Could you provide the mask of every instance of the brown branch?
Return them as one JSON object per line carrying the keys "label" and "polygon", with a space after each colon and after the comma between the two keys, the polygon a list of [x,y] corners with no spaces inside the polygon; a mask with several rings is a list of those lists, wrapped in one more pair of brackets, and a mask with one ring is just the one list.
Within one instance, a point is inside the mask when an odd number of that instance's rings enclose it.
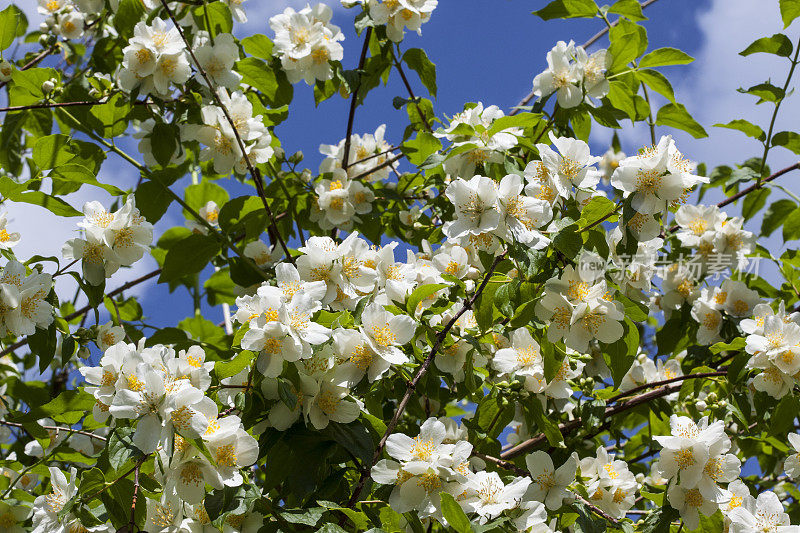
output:
{"label": "brown branch", "polygon": [[[414,376],[407,384],[407,389],[377,446],[370,464],[365,464],[353,493],[347,504],[347,508],[352,508],[357,502],[367,478],[370,474],[372,466],[378,461],[388,438],[393,432],[405,410],[418,383],[427,372],[448,333],[462,315],[472,307],[485,288],[494,271],[505,256],[507,252],[505,251],[496,257],[493,263],[487,271],[482,282],[471,297],[465,301],[461,309],[451,318],[442,331],[438,333],[430,354],[426,358],[417,370]],[[415,310],[411,310],[412,315]]]}
{"label": "brown branch", "polygon": [[361,72],[364,67],[372,33],[372,27],[367,27],[361,52],[358,67],[359,75],[358,84],[353,91],[349,110],[344,147],[344,151],[342,161],[342,169],[346,171],[349,165],[349,153],[351,144],[351,140],[354,124],[355,112],[358,100],[358,94],[361,84]]}
{"label": "brown branch", "polygon": [[248,170],[252,177],[259,197],[270,220],[270,226],[281,246],[287,259],[294,265],[295,261],[291,254],[285,241],[279,231],[275,218],[265,194],[263,179],[258,169],[254,167],[245,149],[245,144],[239,133],[235,122],[227,109],[222,103],[216,91],[213,83],[206,72],[197,59],[191,46],[187,39],[183,30],[176,20],[166,0],[160,1],[170,19],[178,31],[189,54],[208,87],[215,103],[221,109],[232,129]]}
{"label": "brown branch", "polygon": [[[581,45],[584,49],[590,46],[605,35],[610,31],[610,27],[606,26]],[[522,111],[520,107],[527,105],[535,96],[532,90],[528,95],[523,98],[509,113],[509,115],[515,115]],[[641,8],[644,9],[658,0],[647,0],[641,3]],[[612,23],[611,27],[616,26],[622,18],[621,15],[617,20]]]}
{"label": "brown branch", "polygon": [[[36,65],[48,55],[52,53],[61,46],[59,43],[55,43],[49,48],[41,52],[30,61],[20,68],[19,70],[22,71],[26,70]],[[0,88],[4,87],[9,82],[0,82]]]}
{"label": "brown branch", "polygon": [[384,162],[378,165],[371,169],[361,173],[350,179],[354,181],[361,179],[366,177],[377,171],[382,169],[393,164],[404,157],[406,155],[401,153],[393,157],[388,159]]}
{"label": "brown branch", "polygon": [[[109,99],[106,97],[105,99],[80,101],[62,102],[49,102],[20,106],[13,106],[2,108],[0,108],[0,112],[9,112],[22,111],[34,109],[45,109],[69,107],[89,106],[102,105],[108,103]],[[133,105],[146,105],[154,102],[152,102],[145,100],[138,100],[130,103]]]}
{"label": "brown branch", "polygon": [[615,396],[608,400],[609,403],[615,403],[621,399],[632,395],[641,391],[666,385],[690,379],[694,379],[723,376],[727,375],[727,369],[721,371],[690,374],[645,384],[636,387]]}
{"label": "brown branch", "polygon": [[[107,438],[89,432],[66,427],[44,425],[40,425],[39,427],[46,430],[58,431],[62,431],[75,434],[79,434],[105,442]],[[25,430],[27,432],[23,424],[0,419],[0,424]]]}
{"label": "brown branch", "polygon": [[[740,199],[750,193],[762,188],[764,184],[770,182],[791,171],[800,169],[800,162],[799,162],[778,171],[751,186],[744,189],[720,202],[716,204],[719,207],[724,207]],[[674,225],[667,230],[671,233],[676,231],[680,228],[678,225]]]}
{"label": "brown branch", "polygon": [[[161,267],[136,279],[126,283],[105,295],[113,298],[113,296],[119,294],[132,287],[147,280],[159,275],[161,272]],[[68,322],[80,316],[84,315],[94,308],[93,306],[87,305],[80,309],[63,317]],[[28,337],[27,337],[9,346],[0,353],[0,357],[14,351],[19,348],[28,344]]]}
{"label": "brown branch", "polygon": [[[665,396],[680,389],[681,385],[675,383],[690,379],[713,377],[726,375],[727,371],[700,373],[681,376],[667,380],[646,384],[632,390],[643,390],[647,388],[661,387],[655,390],[636,396],[625,402],[606,409],[604,414],[605,418],[627,411],[651,400]],[[500,454],[500,459],[510,459],[525,453],[547,439],[543,433],[522,442]],[[581,418],[576,419],[560,424],[559,429],[562,434],[568,434],[583,426]],[[616,396],[608,401],[615,402],[627,395],[632,391]]]}
{"label": "brown branch", "polygon": [[417,114],[427,130],[431,133],[433,132],[432,128],[418,104],[417,98],[414,93],[399,60],[394,53],[394,49],[392,49],[392,58],[404,84],[412,102],[417,110]]}

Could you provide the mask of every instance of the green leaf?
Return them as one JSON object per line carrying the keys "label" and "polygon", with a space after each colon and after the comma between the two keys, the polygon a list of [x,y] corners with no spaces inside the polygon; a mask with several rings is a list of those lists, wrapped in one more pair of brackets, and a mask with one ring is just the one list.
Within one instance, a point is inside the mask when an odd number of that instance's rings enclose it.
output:
{"label": "green leaf", "polygon": [[16,6],[12,4],[0,12],[0,51],[7,49],[13,44],[15,38],[24,35],[27,28],[27,19],[22,11]]}
{"label": "green leaf", "polygon": [[141,307],[134,297],[130,297],[125,300],[119,301],[112,301],[110,297],[105,296],[104,300],[104,304],[110,315],[116,320],[118,311],[121,321],[133,321],[141,319],[143,314]]}
{"label": "green leaf", "polygon": [[579,253],[583,245],[583,241],[581,236],[577,231],[577,225],[573,224],[563,229],[556,234],[553,240],[553,245],[568,258],[575,258]]}
{"label": "green leaf", "polygon": [[217,361],[214,367],[214,371],[218,379],[224,379],[235,375],[241,372],[252,363],[256,355],[251,351],[247,350],[243,350],[232,359],[229,361]]}
{"label": "green leaf", "polygon": [[240,43],[243,47],[246,53],[264,60],[268,60],[272,57],[273,43],[266,35],[260,34],[256,34],[251,36],[241,39]]}
{"label": "green leaf", "polygon": [[626,17],[632,21],[636,21],[647,20],[642,11],[641,4],[636,0],[618,0],[609,8],[608,13],[618,14]]}
{"label": "green leaf", "polygon": [[459,504],[455,500],[452,495],[446,492],[440,493],[441,501],[441,506],[442,514],[450,527],[458,533],[471,533],[473,530],[470,521]]}
{"label": "green leaf", "polygon": [[670,533],[671,529],[672,521],[680,517],[678,511],[668,505],[658,507],[649,513],[641,525],[640,533]]}
{"label": "green leaf", "polygon": [[778,33],[768,37],[763,37],[753,42],[738,55],[747,56],[756,53],[768,53],[789,58],[793,50],[793,45],[790,39],[784,34]]}
{"label": "green leaf", "polygon": [[678,49],[668,47],[656,49],[643,56],[639,64],[639,68],[647,68],[663,66],[688,64],[694,61],[693,57]]}
{"label": "green leaf", "polygon": [[69,217],[82,216],[82,213],[60,198],[46,194],[40,191],[21,191],[11,192],[6,180],[11,181],[5,177],[0,183],[0,193],[8,200],[26,203],[34,205],[38,205],[47,209],[58,216]]}
{"label": "green leaf", "polygon": [[93,468],[82,473],[79,488],[79,494],[82,496],[90,496],[100,491],[107,484],[103,472],[98,468]]}
{"label": "green leaf", "polygon": [[46,81],[52,78],[60,79],[57,71],[51,68],[32,68],[25,70],[14,69],[12,73],[12,83],[8,91],[10,104],[17,106],[31,105],[39,102],[44,98],[44,94],[42,90],[42,84]]}
{"label": "green leaf", "polygon": [[639,80],[645,83],[652,89],[668,99],[670,102],[675,103],[675,97],[673,89],[669,81],[664,75],[657,71],[649,69],[641,69],[636,72],[636,74]]}
{"label": "green leaf", "polygon": [[363,463],[367,463],[373,456],[375,447],[371,436],[368,429],[358,421],[346,424],[338,423],[331,423],[321,432],[324,436],[332,439]]}
{"label": "green leaf", "polygon": [[771,83],[766,82],[751,87],[747,89],[739,88],[737,91],[744,94],[750,94],[760,98],[759,103],[766,101],[771,102],[776,102],[784,98],[785,94],[784,90],[771,84]]}
{"label": "green leaf", "polygon": [[167,253],[162,272],[159,278],[159,283],[165,283],[179,280],[188,275],[198,273],[204,269],[208,263],[220,250],[220,245],[215,238],[207,235],[193,234],[173,245]]}
{"label": "green leaf", "polygon": [[607,345],[608,365],[612,372],[614,384],[618,387],[624,376],[628,371],[634,362],[639,346],[639,334],[636,325],[632,322],[630,318],[626,318],[624,325],[625,331],[622,338],[612,344]]}
{"label": "green leaf", "polygon": [[776,133],[772,138],[770,143],[774,146],[781,146],[788,149],[796,154],[800,154],[800,134],[794,132],[784,131]]}
{"label": "green leaf", "polygon": [[598,8],[594,1],[590,0],[554,0],[543,8],[532,13],[545,20],[549,20],[557,18],[573,18],[577,17],[592,18],[598,14]]}
{"label": "green leaf", "polygon": [[795,0],[779,0],[779,4],[781,13],[782,20],[784,24],[784,28],[788,27],[792,22],[795,19],[800,15],[800,4]]}
{"label": "green leaf", "polygon": [[437,93],[436,72],[435,64],[431,62],[424,51],[418,48],[413,48],[408,50],[403,54],[402,59],[408,66],[418,74],[423,84],[432,96],[436,97]]}
{"label": "green leaf", "polygon": [[539,430],[544,433],[550,445],[556,447],[563,447],[563,436],[558,425],[549,417],[545,416],[543,408],[539,401],[534,401],[527,405]]}
{"label": "green leaf", "polygon": [[168,191],[166,186],[156,181],[151,180],[140,184],[135,191],[135,195],[136,205],[139,210],[141,215],[149,222],[154,223],[158,221],[166,212],[170,204],[174,198]]}
{"label": "green leaf", "polygon": [[153,155],[157,162],[163,167],[169,166],[179,142],[176,128],[169,124],[160,121],[155,123],[150,137]]}
{"label": "green leaf", "polygon": [[405,141],[401,147],[402,152],[406,155],[411,163],[418,166],[425,162],[427,158],[442,148],[441,142],[434,136],[427,132],[419,132],[415,138]]}
{"label": "green leaf", "polygon": [[766,188],[762,188],[747,194],[743,201],[742,208],[742,215],[745,221],[751,219],[759,211],[763,208],[766,202],[767,198],[771,192],[771,190]]}
{"label": "green leaf", "polygon": [[581,211],[581,217],[577,224],[582,228],[583,228],[596,223],[614,211],[615,207],[615,203],[603,196],[596,196],[591,199]]}
{"label": "green leaf", "polygon": [[609,32],[610,45],[608,50],[612,58],[612,64],[608,71],[618,71],[624,68],[631,62],[640,56],[646,50],[648,43],[647,33],[645,28],[630,21],[625,19],[620,19],[619,23],[611,28]]}
{"label": "green leaf", "polygon": [[250,57],[237,61],[235,68],[243,77],[242,82],[252,86],[261,92],[266,99],[268,104],[274,108],[290,103],[293,97],[293,88],[282,71],[270,68],[264,61],[255,57]]}
{"label": "green leaf", "polygon": [[407,300],[406,305],[409,315],[413,316],[417,309],[417,308],[422,301],[430,297],[440,290],[450,286],[447,284],[426,284],[418,287],[410,294]]}
{"label": "green leaf", "polygon": [[216,1],[215,2],[194,8],[193,12],[194,20],[199,26],[215,36],[221,33],[230,33],[233,27],[232,15],[228,6],[224,2]]}
{"label": "green leaf", "polygon": [[79,164],[73,164],[69,163],[60,165],[49,173],[48,177],[55,182],[59,181],[62,182],[76,184],[86,184],[95,186],[101,188],[106,191],[115,196],[121,196],[125,192],[113,185],[100,183],[96,178],[95,174],[89,169]]}
{"label": "green leaf", "polygon": [[139,0],[121,0],[114,16],[114,26],[122,38],[127,41],[132,36],[134,27],[138,23],[145,17],[145,8],[144,3]]}
{"label": "green leaf", "polygon": [[775,230],[782,225],[789,214],[798,209],[797,203],[789,199],[780,199],[770,205],[765,214],[762,220],[761,231],[762,236],[767,237],[772,234]]}
{"label": "green leaf", "polygon": [[[227,203],[229,199],[229,194],[225,189],[216,183],[206,180],[199,183],[187,186],[185,190],[185,201],[187,205],[196,211],[205,206],[209,201],[213,201],[219,208]],[[184,216],[190,216],[188,212],[184,209]]]}
{"label": "green leaf", "polygon": [[784,242],[800,238],[800,208],[797,208],[788,215],[785,220],[783,226],[783,238]]}
{"label": "green leaf", "polygon": [[759,126],[755,125],[744,119],[735,119],[726,124],[714,124],[715,127],[719,127],[731,129],[743,132],[746,135],[761,141],[765,140],[766,137],[764,131]]}
{"label": "green leaf", "polygon": [[689,133],[696,138],[702,138],[708,136],[704,128],[696,121],[691,116],[682,104],[675,103],[671,103],[662,107],[657,113],[656,122],[657,125],[668,126],[683,130]]}
{"label": "green leaf", "polygon": [[89,113],[97,118],[102,126],[95,129],[100,136],[104,138],[112,138],[124,134],[128,127],[127,115],[131,111],[132,107],[129,102],[130,97],[118,93],[110,97],[104,104],[92,106]]}
{"label": "green leaf", "polygon": [[793,422],[800,408],[798,401],[793,395],[790,394],[783,397],[772,412],[770,418],[770,426],[769,433],[780,438],[784,438],[789,428],[793,427]]}
{"label": "green leaf", "polygon": [[106,448],[108,455],[108,460],[111,467],[115,470],[119,470],[131,457],[140,455],[141,453],[133,443],[132,439],[134,428],[128,427],[119,427],[114,429],[109,436]]}

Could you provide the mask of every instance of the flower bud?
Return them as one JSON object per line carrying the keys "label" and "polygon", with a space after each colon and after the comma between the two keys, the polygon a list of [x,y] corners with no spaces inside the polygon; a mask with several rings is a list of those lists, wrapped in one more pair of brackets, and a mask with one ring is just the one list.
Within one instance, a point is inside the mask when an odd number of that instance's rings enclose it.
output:
{"label": "flower bud", "polygon": [[87,346],[83,346],[78,350],[77,354],[79,358],[85,359],[89,358],[91,354],[89,349]]}
{"label": "flower bud", "polygon": [[301,151],[297,151],[289,158],[289,162],[293,164],[297,164],[301,162],[303,160],[304,156],[304,155]]}
{"label": "flower bud", "polygon": [[13,70],[13,66],[10,62],[6,60],[2,60],[0,63],[0,82],[5,82],[10,81]]}
{"label": "flower bud", "polygon": [[52,79],[50,79],[43,82],[41,88],[43,93],[46,95],[51,93],[55,87],[55,84]]}
{"label": "flower bud", "polygon": [[277,147],[275,148],[274,149],[274,154],[275,158],[279,161],[282,161],[285,157],[285,152],[282,147]]}
{"label": "flower bud", "polygon": [[308,169],[304,169],[301,174],[301,180],[305,183],[309,183],[312,181],[313,177],[312,172]]}

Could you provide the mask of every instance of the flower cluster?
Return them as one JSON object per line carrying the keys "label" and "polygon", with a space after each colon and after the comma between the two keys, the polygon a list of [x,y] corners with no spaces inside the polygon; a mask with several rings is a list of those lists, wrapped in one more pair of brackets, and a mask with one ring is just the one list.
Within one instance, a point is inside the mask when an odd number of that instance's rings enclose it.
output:
{"label": "flower cluster", "polygon": [[87,17],[92,17],[101,13],[104,6],[102,0],[38,0],[38,13],[46,17],[40,26],[41,31],[46,32],[51,31],[67,40],[75,40],[91,33],[91,25],[87,25]]}
{"label": "flower cluster", "polygon": [[700,205],[694,206],[684,205],[679,208],[675,215],[675,220],[680,228],[676,235],[684,247],[694,250],[707,262],[713,261],[722,261],[733,268],[744,268],[748,262],[747,255],[753,252],[755,245],[755,235],[751,232],[743,229],[743,217],[729,217],[716,206],[706,206]]}
{"label": "flower cluster", "polygon": [[[184,140],[197,141],[205,145],[200,154],[200,161],[213,161],[214,171],[220,174],[227,174],[233,171],[238,174],[245,174],[248,170],[247,159],[253,165],[266,162],[273,156],[272,137],[263,124],[261,115],[253,116],[253,106],[244,94],[238,91],[229,94],[224,88],[219,88],[217,92],[220,103],[224,106],[236,126],[235,131],[222,108],[216,105],[205,105],[201,110],[203,125],[189,124],[183,127],[182,136]],[[244,154],[237,138],[237,133],[245,149]]]}
{"label": "flower cluster", "polygon": [[344,7],[353,7],[361,4],[368,12],[371,19],[378,25],[385,25],[387,37],[394,42],[399,42],[403,40],[406,28],[421,35],[421,25],[429,21],[432,13],[438,5],[438,0],[341,0]]}
{"label": "flower cluster", "polygon": [[74,238],[65,243],[62,252],[65,259],[81,260],[84,278],[93,285],[100,285],[122,266],[130,266],[142,258],[148,250],[153,238],[153,226],[142,217],[136,208],[133,198],[129,197],[125,204],[115,212],[108,212],[103,205],[96,201],[85,203],[83,210],[85,217],[78,225],[84,232],[83,238]]}
{"label": "flower cluster", "polygon": [[484,108],[482,101],[475,104],[468,104],[464,111],[453,116],[447,127],[434,133],[436,137],[446,139],[452,143],[452,148],[444,164],[445,171],[451,176],[471,177],[475,175],[477,166],[489,163],[502,163],[505,152],[517,146],[522,130],[514,127],[499,129],[492,127],[493,123],[504,116],[504,112],[494,105]]}
{"label": "flower cluster", "polygon": [[311,220],[319,224],[321,228],[326,229],[338,228],[348,231],[352,229],[354,223],[362,222],[358,215],[371,213],[375,196],[373,191],[361,182],[349,179],[343,169],[334,169],[331,179],[321,179],[314,189],[316,196],[311,213]]}
{"label": "flower cluster", "polygon": [[36,328],[45,329],[51,325],[54,319],[53,312],[53,306],[47,301],[53,286],[53,276],[33,270],[29,275],[25,266],[15,260],[10,260],[4,267],[0,276],[0,336],[4,337],[10,333],[16,336],[29,335],[35,333]]}
{"label": "flower cluster", "polygon": [[788,315],[781,308],[777,313],[766,304],[760,304],[755,307],[754,318],[742,321],[740,327],[747,333],[745,351],[753,357],[747,361],[748,366],[761,371],[753,379],[752,385],[758,390],[766,392],[776,398],[781,398],[792,390],[800,377],[800,316],[797,312]]}
{"label": "flower cluster", "polygon": [[662,478],[673,480],[667,492],[667,497],[671,505],[680,512],[682,518],[688,529],[693,530],[699,526],[699,514],[710,516],[722,505],[730,502],[732,498],[731,492],[718,484],[732,482],[738,478],[741,468],[741,462],[736,455],[730,453],[731,441],[724,431],[724,424],[721,420],[709,423],[707,418],[703,418],[697,423],[685,416],[672,415],[670,419],[671,435],[653,437],[663,447],[658,460],[652,467]]}
{"label": "flower cluster", "polygon": [[[391,156],[391,147],[384,138],[386,128],[385,124],[378,127],[374,134],[351,135],[348,156],[348,166],[346,170],[346,178],[351,179],[361,176],[362,181],[369,182],[379,182],[386,181],[393,169],[397,168],[397,162],[383,166]],[[320,165],[319,170],[320,174],[329,173],[335,174],[342,169],[346,140],[342,139],[337,145],[320,145],[319,150],[322,155],[326,156]]]}
{"label": "flower cluster", "polygon": [[610,85],[604,74],[611,62],[611,56],[604,48],[589,56],[583,47],[575,45],[573,41],[568,42],[560,41],[547,54],[548,68],[533,79],[533,93],[540,98],[546,97],[556,92],[558,103],[562,108],[573,108],[584,102],[591,103],[590,98],[601,98],[609,92]]}
{"label": "flower cluster", "polygon": [[586,478],[584,482],[591,502],[613,517],[619,519],[623,518],[634,503],[639,485],[634,475],[628,468],[627,463],[621,460],[617,460],[601,446],[596,450],[596,457],[586,457],[580,461],[581,477]]}
{"label": "flower cluster", "polygon": [[186,54],[184,43],[177,28],[168,29],[165,21],[156,17],[149,26],[144,22],[137,23],[128,45],[123,50],[122,70],[118,74],[118,84],[125,92],[130,92],[137,88],[140,94],[153,94],[160,97],[166,97],[169,93],[171,84],[181,85],[187,81],[191,75],[191,69]]}
{"label": "flower cluster", "polygon": [[312,7],[307,7],[297,12],[291,8],[286,8],[283,13],[273,16],[269,21],[270,26],[275,33],[274,46],[274,54],[280,58],[282,67],[291,84],[304,79],[310,86],[317,80],[330,80],[333,76],[331,61],[340,61],[343,57],[343,46],[338,42],[345,39],[339,27],[331,24],[332,11],[329,6],[320,3]]}

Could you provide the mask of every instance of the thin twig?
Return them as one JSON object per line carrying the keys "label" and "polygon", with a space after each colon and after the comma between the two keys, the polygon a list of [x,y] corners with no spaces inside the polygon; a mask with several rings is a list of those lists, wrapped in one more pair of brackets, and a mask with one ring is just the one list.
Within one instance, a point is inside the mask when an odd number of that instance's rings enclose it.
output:
{"label": "thin twig", "polygon": [[394,49],[392,49],[392,58],[396,68],[409,95],[411,100],[414,105],[421,120],[427,130],[432,133],[433,132],[432,128],[420,107],[419,107],[417,99],[401,65],[400,61],[394,53]]}
{"label": "thin twig", "polygon": [[[535,96],[534,92],[532,91],[527,95],[509,112],[509,115],[515,115],[522,111],[520,108],[528,104]],[[581,46],[585,49],[592,45],[610,31],[610,27],[605,27],[599,31],[583,44]],[[641,3],[641,8],[644,9],[658,0],[647,0]],[[611,27],[616,26],[622,17],[611,23]]]}
{"label": "thin twig", "polygon": [[[451,318],[442,331],[438,333],[430,354],[426,358],[417,370],[414,376],[407,384],[406,391],[376,448],[371,462],[362,469],[361,474],[353,493],[347,504],[347,508],[352,508],[357,502],[367,478],[370,474],[372,466],[378,461],[388,438],[393,432],[404,412],[418,383],[427,372],[435,356],[451,329],[462,315],[467,311],[471,309],[477,299],[481,295],[494,271],[508,252],[504,252],[497,256],[492,264],[485,274],[483,281],[471,297],[465,301],[461,309]],[[412,315],[415,310],[409,310]]]}
{"label": "thin twig", "polygon": [[[48,55],[52,53],[61,46],[59,43],[55,43],[49,48],[41,52],[30,61],[20,68],[19,70],[22,71],[26,70],[36,65]],[[6,81],[4,82],[0,82],[0,88],[4,87],[8,82]]]}
{"label": "thin twig", "polygon": [[358,94],[361,84],[361,72],[364,67],[372,33],[372,28],[368,26],[365,32],[364,41],[361,52],[358,67],[359,74],[358,83],[352,93],[348,117],[342,162],[342,169],[346,171],[349,165],[349,154],[351,143],[352,132],[354,126],[355,110],[357,106],[358,98]]}
{"label": "thin twig", "polygon": [[[82,435],[106,442],[107,438],[89,432],[66,427],[43,425],[37,426],[46,430],[55,431],[64,431],[64,432]],[[0,420],[0,424],[25,430],[27,432],[23,424],[4,420]]]}
{"label": "thin twig", "polygon": [[212,81],[197,59],[191,46],[187,39],[183,30],[176,20],[166,0],[161,0],[161,4],[183,40],[187,51],[207,85],[216,104],[222,111],[231,127],[247,168],[253,179],[259,197],[270,220],[270,226],[281,246],[288,261],[294,265],[295,261],[290,252],[286,243],[278,229],[276,220],[265,194],[263,179],[258,169],[254,167],[246,151],[245,145],[236,125],[227,108],[222,103]]}

